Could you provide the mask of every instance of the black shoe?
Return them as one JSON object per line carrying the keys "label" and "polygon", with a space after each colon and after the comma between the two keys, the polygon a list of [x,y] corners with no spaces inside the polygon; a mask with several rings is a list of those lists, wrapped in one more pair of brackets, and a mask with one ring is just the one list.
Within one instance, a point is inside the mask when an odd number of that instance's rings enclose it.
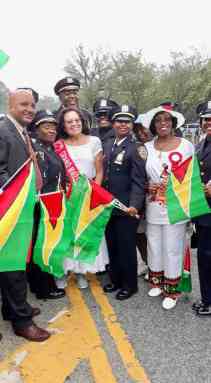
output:
{"label": "black shoe", "polygon": [[117,293],[116,298],[118,300],[124,300],[128,299],[133,295],[136,293],[137,293],[138,289],[131,289],[133,290],[129,289],[131,290],[126,289],[122,289]]}
{"label": "black shoe", "polygon": [[192,308],[193,311],[198,311],[199,308],[205,304],[201,301],[197,301],[193,303]]}
{"label": "black shoe", "polygon": [[48,299],[59,299],[64,297],[65,295],[65,290],[63,289],[58,289],[54,291],[49,293]]}
{"label": "black shoe", "polygon": [[103,288],[104,292],[107,293],[111,293],[116,291],[120,288],[119,287],[113,284],[106,284]]}
{"label": "black shoe", "polygon": [[0,342],[2,338],[2,334],[0,332]]}
{"label": "black shoe", "polygon": [[50,300],[63,298],[65,295],[65,290],[63,289],[58,289],[56,290],[51,292],[47,295],[42,295],[38,294],[36,295],[37,299]]}
{"label": "black shoe", "polygon": [[211,316],[211,305],[202,304],[198,310],[196,312],[197,315],[204,316]]}

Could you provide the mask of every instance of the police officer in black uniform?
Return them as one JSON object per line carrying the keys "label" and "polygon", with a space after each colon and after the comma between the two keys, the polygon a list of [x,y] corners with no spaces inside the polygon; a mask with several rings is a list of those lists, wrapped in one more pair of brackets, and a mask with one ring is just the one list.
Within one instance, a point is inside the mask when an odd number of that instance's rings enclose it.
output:
{"label": "police officer in black uniform", "polygon": [[60,108],[56,111],[54,111],[55,116],[59,122],[59,120],[61,113],[64,108],[75,108],[80,109],[80,110],[83,114],[87,124],[88,129],[90,130],[92,126],[92,114],[86,109],[80,107],[79,102],[79,98],[80,82],[78,79],[70,77],[66,77],[58,81],[55,86],[54,89],[55,94],[59,97],[61,104]]}
{"label": "police officer in black uniform", "polygon": [[108,139],[115,138],[115,132],[112,127],[111,121],[111,117],[113,112],[119,105],[114,101],[110,99],[100,98],[98,99],[97,99],[93,106],[93,109],[94,115],[96,119],[97,125],[96,127],[91,129],[91,135],[99,137],[103,145]]}
{"label": "police officer in black uniform", "polygon": [[[66,177],[63,162],[55,152],[53,146],[57,133],[57,122],[52,112],[46,110],[42,110],[37,112],[33,121],[29,128],[31,131],[33,136],[32,141],[33,148],[37,155],[38,164],[42,175],[43,183],[41,193],[46,193],[53,192],[61,188],[65,188]],[[54,281],[54,277],[46,272],[44,272],[36,265],[32,261],[28,271],[28,279],[31,291],[36,295],[37,299],[57,299],[62,298],[65,294],[64,289],[58,289]],[[40,205],[39,202],[35,205],[34,217],[33,238],[32,240],[34,248],[37,236],[40,217]]]}
{"label": "police officer in black uniform", "polygon": [[[195,302],[192,307],[198,315],[211,315],[211,213],[200,217],[195,220],[198,240],[198,250],[197,254],[198,258],[198,266],[201,296],[201,302]],[[208,204],[211,208],[211,101],[200,104],[197,108],[197,112],[199,113],[200,121],[200,125],[206,135],[204,139],[196,146],[196,151],[199,162],[202,180]]]}
{"label": "police officer in black uniform", "polygon": [[116,137],[106,142],[104,149],[104,187],[110,192],[122,203],[129,208],[126,213],[115,208],[106,229],[106,238],[108,247],[110,262],[110,273],[111,283],[104,286],[104,291],[108,293],[119,290],[116,295],[116,299],[121,300],[127,299],[138,291],[137,280],[137,265],[136,242],[136,233],[138,222],[136,217],[143,206],[145,197],[145,193],[144,186],[146,181],[145,166],[145,162],[138,153],[136,144],[131,134],[133,125],[136,115],[134,108],[127,105],[122,105],[113,113],[112,122]]}

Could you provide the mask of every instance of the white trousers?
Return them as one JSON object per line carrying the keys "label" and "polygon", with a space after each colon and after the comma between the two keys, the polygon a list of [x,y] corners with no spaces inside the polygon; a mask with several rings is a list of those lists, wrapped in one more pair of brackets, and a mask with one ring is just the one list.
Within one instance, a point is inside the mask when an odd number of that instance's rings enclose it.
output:
{"label": "white trousers", "polygon": [[149,269],[153,272],[164,272],[164,278],[174,279],[181,276],[182,265],[185,246],[186,230],[186,224],[180,224],[174,225],[168,224],[164,225],[154,224],[147,223],[147,243],[148,263]]}

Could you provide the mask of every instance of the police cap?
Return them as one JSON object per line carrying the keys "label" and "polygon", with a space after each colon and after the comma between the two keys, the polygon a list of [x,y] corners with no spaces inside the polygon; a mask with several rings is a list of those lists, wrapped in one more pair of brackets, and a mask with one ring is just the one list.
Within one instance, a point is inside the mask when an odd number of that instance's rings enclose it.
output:
{"label": "police cap", "polygon": [[53,123],[57,125],[57,121],[54,115],[51,111],[47,110],[41,110],[37,112],[31,124],[30,129],[31,130],[35,130],[41,123],[50,122],[48,123]]}
{"label": "police cap", "polygon": [[65,77],[57,82],[54,88],[54,91],[57,96],[58,94],[64,90],[69,90],[73,89],[78,90],[80,89],[80,81],[78,79],[70,77]]}
{"label": "police cap", "polygon": [[211,101],[208,101],[201,103],[197,106],[196,111],[196,112],[199,116],[201,118],[210,118],[211,116]]}
{"label": "police cap", "polygon": [[101,114],[108,114],[108,116],[111,116],[112,112],[118,108],[119,108],[119,105],[114,101],[110,99],[100,98],[98,99],[97,99],[93,106],[93,111],[95,115],[97,118],[100,117]]}
{"label": "police cap", "polygon": [[119,106],[113,113],[111,119],[114,123],[114,121],[119,121],[134,122],[137,116],[137,112],[135,108],[132,106],[124,104],[124,105]]}

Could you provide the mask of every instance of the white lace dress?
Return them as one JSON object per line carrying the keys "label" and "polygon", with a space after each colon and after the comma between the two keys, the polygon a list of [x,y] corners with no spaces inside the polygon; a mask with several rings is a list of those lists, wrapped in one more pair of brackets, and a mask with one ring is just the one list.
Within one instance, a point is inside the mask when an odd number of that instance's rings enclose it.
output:
{"label": "white lace dress", "polygon": [[[85,174],[89,179],[93,179],[96,175],[95,166],[95,159],[98,153],[102,152],[102,146],[99,137],[89,136],[89,140],[88,143],[79,146],[67,145],[68,151],[76,166],[81,174]],[[106,243],[105,238],[103,238],[98,256],[97,256],[94,264],[88,264],[77,261],[67,258],[64,261],[64,267],[65,273],[72,271],[76,273],[83,274],[87,272],[95,273],[101,271],[105,271],[105,266],[109,263],[108,256],[108,252]]]}

